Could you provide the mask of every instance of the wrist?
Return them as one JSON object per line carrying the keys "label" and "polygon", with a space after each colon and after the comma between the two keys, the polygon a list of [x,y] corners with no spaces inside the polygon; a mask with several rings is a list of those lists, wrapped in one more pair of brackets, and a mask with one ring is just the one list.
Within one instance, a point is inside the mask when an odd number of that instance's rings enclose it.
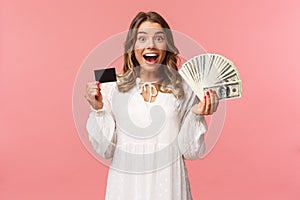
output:
{"label": "wrist", "polygon": [[92,106],[90,106],[90,109],[95,112],[98,113],[102,111],[104,109],[100,108],[95,108]]}
{"label": "wrist", "polygon": [[191,112],[196,115],[200,115],[200,114],[198,110],[198,105],[196,104],[191,108]]}
{"label": "wrist", "polygon": [[91,103],[90,101],[90,106],[93,111],[98,111],[103,109],[103,103],[98,102],[96,103]]}

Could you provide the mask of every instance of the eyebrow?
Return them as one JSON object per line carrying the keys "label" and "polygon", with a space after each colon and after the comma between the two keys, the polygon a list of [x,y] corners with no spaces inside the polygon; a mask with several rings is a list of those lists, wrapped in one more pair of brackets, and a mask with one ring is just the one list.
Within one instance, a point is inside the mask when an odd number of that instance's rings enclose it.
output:
{"label": "eyebrow", "polygon": [[[138,31],[137,34],[149,34],[147,32],[143,31]],[[155,32],[155,34],[166,34],[162,31],[157,31],[159,32]]]}

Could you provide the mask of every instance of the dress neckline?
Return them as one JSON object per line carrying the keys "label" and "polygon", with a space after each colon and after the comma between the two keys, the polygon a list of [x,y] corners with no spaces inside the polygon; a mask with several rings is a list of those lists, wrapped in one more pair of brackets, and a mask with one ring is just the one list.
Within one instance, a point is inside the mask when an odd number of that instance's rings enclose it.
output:
{"label": "dress neckline", "polygon": [[[142,82],[140,78],[137,78],[136,80],[138,91],[138,95],[140,96],[141,100],[147,104],[156,104],[156,103],[159,98],[161,92],[159,92],[153,84],[157,83],[157,81],[151,81],[153,82],[148,81],[146,82]],[[144,98],[142,94],[142,90],[145,90],[146,92],[146,86],[148,85],[150,89],[150,94],[149,99],[147,102]],[[156,96],[155,100],[152,103],[151,100],[153,96]],[[152,93],[152,88],[154,91],[154,93]]]}

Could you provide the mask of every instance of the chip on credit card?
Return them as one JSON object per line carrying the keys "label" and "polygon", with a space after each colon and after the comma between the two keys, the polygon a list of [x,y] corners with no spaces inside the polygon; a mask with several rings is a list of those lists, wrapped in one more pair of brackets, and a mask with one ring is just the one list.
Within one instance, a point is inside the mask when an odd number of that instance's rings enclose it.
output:
{"label": "chip on credit card", "polygon": [[108,69],[94,70],[95,78],[95,80],[100,82],[101,83],[109,82],[113,82],[117,81],[116,76],[116,72],[115,68],[106,68]]}

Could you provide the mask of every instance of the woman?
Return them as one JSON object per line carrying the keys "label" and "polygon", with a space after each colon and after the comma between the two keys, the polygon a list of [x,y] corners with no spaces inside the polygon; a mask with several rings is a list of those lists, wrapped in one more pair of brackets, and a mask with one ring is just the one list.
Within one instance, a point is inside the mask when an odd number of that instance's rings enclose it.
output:
{"label": "woman", "polygon": [[209,115],[216,111],[218,104],[218,99],[215,91],[206,92],[203,102],[199,102],[196,96],[178,74],[178,51],[174,44],[173,37],[168,24],[160,15],[154,12],[140,12],[132,21],[125,43],[123,73],[119,75],[117,83],[105,83],[91,82],[87,84],[85,97],[91,106],[92,110],[87,123],[87,128],[92,146],[99,155],[107,159],[112,158],[108,178],[105,198],[110,200],[119,199],[133,200],[137,199],[184,200],[192,199],[191,192],[184,159],[196,159],[201,157],[205,151],[204,133],[207,129],[204,115]]}

